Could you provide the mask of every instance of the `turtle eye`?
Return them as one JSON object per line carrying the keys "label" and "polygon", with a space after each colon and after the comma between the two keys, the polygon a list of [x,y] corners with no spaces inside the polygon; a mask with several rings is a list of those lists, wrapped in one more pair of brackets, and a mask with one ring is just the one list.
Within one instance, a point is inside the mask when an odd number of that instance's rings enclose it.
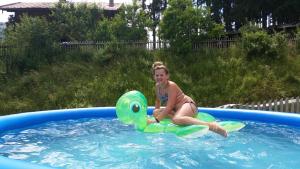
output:
{"label": "turtle eye", "polygon": [[140,104],[135,102],[136,103],[132,103],[131,106],[131,111],[135,113],[138,113],[140,110]]}

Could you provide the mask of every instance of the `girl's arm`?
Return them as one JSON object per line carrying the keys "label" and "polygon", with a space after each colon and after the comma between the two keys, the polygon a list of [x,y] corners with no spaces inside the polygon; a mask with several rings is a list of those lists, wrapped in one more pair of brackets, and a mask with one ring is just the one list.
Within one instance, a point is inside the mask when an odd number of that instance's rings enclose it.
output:
{"label": "girl's arm", "polygon": [[168,101],[165,109],[160,113],[159,114],[157,117],[157,118],[159,121],[166,117],[167,117],[167,115],[171,113],[174,108],[176,101],[177,89],[178,91],[176,84],[172,84],[174,83],[170,84],[168,91]]}
{"label": "girl's arm", "polygon": [[160,109],[160,100],[156,98],[155,105],[155,109]]}
{"label": "girl's arm", "polygon": [[156,94],[155,107],[155,109],[153,110],[160,109],[160,104],[161,104],[159,99],[158,96],[158,87],[156,86],[155,90]]}
{"label": "girl's arm", "polygon": [[155,103],[155,107],[153,111],[153,116],[155,119],[156,120],[152,120],[148,119],[147,122],[148,124],[153,123],[159,122],[158,118],[157,120],[158,115],[161,111],[160,110],[160,104],[161,104],[159,99],[158,96],[158,92],[157,94],[158,90],[156,85],[156,96]]}

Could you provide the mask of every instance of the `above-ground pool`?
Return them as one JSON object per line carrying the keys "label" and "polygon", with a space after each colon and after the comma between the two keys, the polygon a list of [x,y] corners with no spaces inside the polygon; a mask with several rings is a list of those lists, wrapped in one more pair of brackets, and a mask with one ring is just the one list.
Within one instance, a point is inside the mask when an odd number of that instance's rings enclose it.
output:
{"label": "above-ground pool", "polygon": [[[90,169],[101,168],[193,168],[208,168],[212,169],[227,168],[247,168],[286,169],[298,169],[300,165],[299,157],[300,153],[300,115],[296,114],[250,110],[220,109],[210,108],[198,108],[202,112],[208,113],[221,120],[230,119],[244,122],[247,126],[239,131],[230,133],[227,139],[211,132],[199,138],[191,139],[184,139],[170,133],[159,133],[153,134],[136,131],[133,126],[123,124],[116,119],[115,107],[99,107],[97,108],[88,108],[33,112],[10,115],[0,117],[0,168],[6,169],[61,168],[79,169],[84,168]],[[148,108],[148,115],[152,112],[153,108]]]}

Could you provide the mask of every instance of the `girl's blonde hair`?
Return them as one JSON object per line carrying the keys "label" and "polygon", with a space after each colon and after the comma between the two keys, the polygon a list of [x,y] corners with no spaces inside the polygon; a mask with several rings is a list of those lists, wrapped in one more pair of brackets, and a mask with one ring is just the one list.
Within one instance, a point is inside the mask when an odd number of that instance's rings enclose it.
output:
{"label": "girl's blonde hair", "polygon": [[168,69],[163,63],[164,62],[158,61],[157,61],[153,63],[152,66],[152,73],[155,74],[155,70],[162,69],[164,70],[166,74],[169,74],[169,70]]}

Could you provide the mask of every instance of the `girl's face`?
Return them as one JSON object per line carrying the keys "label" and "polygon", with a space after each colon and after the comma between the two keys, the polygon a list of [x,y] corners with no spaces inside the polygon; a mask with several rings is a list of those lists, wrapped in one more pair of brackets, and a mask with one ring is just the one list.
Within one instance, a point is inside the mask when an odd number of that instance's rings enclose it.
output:
{"label": "girl's face", "polygon": [[164,69],[157,69],[156,71],[155,69],[154,80],[157,82],[155,83],[162,84],[167,84],[169,77],[168,73],[167,75]]}

